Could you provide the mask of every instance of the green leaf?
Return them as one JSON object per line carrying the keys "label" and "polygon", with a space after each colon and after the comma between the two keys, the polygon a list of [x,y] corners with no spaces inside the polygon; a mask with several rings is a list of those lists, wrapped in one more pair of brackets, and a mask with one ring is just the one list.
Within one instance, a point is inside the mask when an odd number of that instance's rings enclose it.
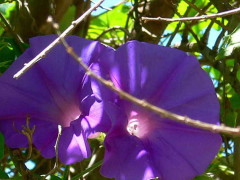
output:
{"label": "green leaf", "polygon": [[240,51],[240,38],[239,40],[240,34],[240,25],[238,25],[232,33],[224,37],[224,40],[219,52],[218,57],[217,55],[217,59],[221,59],[226,56],[229,56],[236,50]]}
{"label": "green leaf", "polygon": [[229,59],[227,60],[226,61],[226,65],[232,67],[234,66],[235,60],[233,59]]}
{"label": "green leaf", "polygon": [[[194,2],[194,5],[200,9],[204,8],[209,2],[209,0],[196,0],[198,1]],[[196,14],[199,12],[197,11],[193,8],[192,7],[188,15],[188,16],[192,17],[197,15]],[[187,6],[188,7],[189,7],[188,3]]]}
{"label": "green leaf", "polygon": [[[177,9],[179,13],[179,14],[183,15],[187,9],[188,8],[188,4],[184,1],[181,1],[178,5],[178,9]],[[176,16],[172,17],[175,18],[179,18]]]}
{"label": "green leaf", "polygon": [[239,82],[240,80],[240,68],[237,72],[237,78]]}
{"label": "green leaf", "polygon": [[[22,52],[21,51],[19,48],[18,44],[15,42],[13,38],[4,37],[0,37],[0,69],[0,73],[3,73],[11,64]],[[26,46],[25,44],[24,46]]]}
{"label": "green leaf", "polygon": [[50,180],[62,180],[62,179],[54,175],[51,175]]}
{"label": "green leaf", "polygon": [[214,179],[206,175],[202,175],[195,177],[194,180],[214,180]]}
{"label": "green leaf", "polygon": [[240,109],[240,95],[236,93],[235,92],[231,98],[230,97],[230,102],[233,109]]}
{"label": "green leaf", "polygon": [[67,165],[66,164],[64,172],[62,180],[63,179],[64,180],[68,180],[68,178],[70,171],[70,167],[71,166]]}
{"label": "green leaf", "polygon": [[76,180],[82,177],[86,174],[92,171],[100,166],[101,166],[103,161],[100,161],[94,164],[94,165],[87,169],[83,171],[77,175],[72,178],[72,180]]}
{"label": "green leaf", "polygon": [[[130,9],[130,7],[124,4],[122,4],[112,9],[114,10],[108,11],[106,12],[97,16],[93,17],[93,19],[90,24],[90,26],[88,32],[88,38],[92,39],[96,39],[103,31],[111,27],[117,26],[124,27],[125,27],[126,21],[128,16],[127,13]],[[121,37],[123,37],[124,33],[121,31],[113,31],[111,32],[116,32],[116,36]],[[104,37],[105,38],[110,38],[111,36],[111,34],[110,33],[106,33]]]}
{"label": "green leaf", "polygon": [[11,179],[13,180],[23,180],[23,177],[21,176],[16,176]]}
{"label": "green leaf", "polygon": [[4,138],[2,134],[0,132],[0,160],[3,158],[4,154]]}
{"label": "green leaf", "polygon": [[70,23],[74,20],[75,16],[76,7],[74,6],[70,6],[67,11],[64,15],[61,21],[60,26],[60,31],[64,31],[70,24]]}
{"label": "green leaf", "polygon": [[[179,22],[172,22],[171,24],[170,22],[165,30],[169,31],[174,32]],[[180,28],[178,29],[182,29],[184,27],[183,24],[184,23],[182,23]]]}
{"label": "green leaf", "polygon": [[221,76],[221,75],[220,71],[210,66],[204,66],[203,68],[209,75],[212,79],[214,79],[219,80]]}
{"label": "green leaf", "polygon": [[1,168],[0,171],[0,179],[9,179],[9,178],[6,172],[4,172]]}
{"label": "green leaf", "polygon": [[210,73],[212,78],[215,79],[219,79],[221,75],[220,71],[212,67],[211,68]]}
{"label": "green leaf", "polygon": [[11,13],[16,7],[16,2],[13,1],[12,3],[0,3],[0,11],[4,16],[4,17],[8,19],[9,18]]}
{"label": "green leaf", "polygon": [[230,127],[235,127],[236,123],[236,119],[237,113],[235,113],[232,111],[227,111],[226,113],[226,117],[225,124]]}

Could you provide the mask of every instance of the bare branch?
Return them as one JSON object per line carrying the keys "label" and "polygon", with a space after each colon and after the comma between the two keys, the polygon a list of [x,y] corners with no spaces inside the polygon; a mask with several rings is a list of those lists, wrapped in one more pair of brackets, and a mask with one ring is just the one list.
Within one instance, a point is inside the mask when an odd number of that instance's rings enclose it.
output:
{"label": "bare branch", "polygon": [[96,9],[96,8],[100,6],[100,4],[105,0],[101,0],[98,2],[84,13],[84,14],[77,19],[78,20],[72,21],[72,22],[70,26],[56,39],[50,44],[40,53],[33,59],[29,62],[25,64],[23,68],[16,73],[16,74],[12,77],[17,79],[33,66],[36,63],[41,59],[54,47],[59,43],[60,39],[60,38],[64,38],[67,35],[81,22],[89,15],[90,15],[92,11]]}
{"label": "bare branch", "polygon": [[[193,3],[188,0],[184,0],[187,4],[197,11],[200,15],[206,15],[205,11],[204,11],[201,9],[200,9]],[[223,23],[218,20],[214,19],[211,20],[220,26],[225,29],[228,29],[228,27],[223,24]],[[207,7],[206,5],[207,9],[205,10],[209,9],[210,5],[211,7],[211,3],[208,3]]]}
{"label": "bare branch", "polygon": [[59,148],[58,150],[59,145],[59,141],[62,134],[62,126],[60,125],[58,125],[58,134],[54,148],[55,149],[56,157],[55,164],[52,170],[49,172],[44,176],[43,175],[43,179],[44,179],[48,176],[55,173],[59,166],[59,162],[58,164],[59,158],[59,154],[58,156],[59,152]]}
{"label": "bare branch", "polygon": [[206,19],[210,19],[220,17],[228,16],[234,14],[240,13],[240,8],[235,8],[237,9],[234,9],[227,11],[222,12],[213,14],[205,15],[193,17],[189,17],[175,18],[168,18],[158,17],[154,18],[148,17],[142,17],[142,20],[147,21],[164,21],[168,22],[185,21],[202,20]]}

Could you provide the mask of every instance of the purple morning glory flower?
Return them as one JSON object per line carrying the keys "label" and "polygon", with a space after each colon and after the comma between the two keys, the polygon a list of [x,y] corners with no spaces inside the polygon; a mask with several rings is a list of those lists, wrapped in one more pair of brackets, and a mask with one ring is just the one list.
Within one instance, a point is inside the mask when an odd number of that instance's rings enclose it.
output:
{"label": "purple morning glory flower", "polygon": [[[106,110],[112,122],[112,126],[106,137],[105,142],[106,151],[103,165],[101,169],[102,174],[107,177],[119,180],[146,180],[157,177],[164,180],[189,180],[198,175],[203,173],[219,150],[221,143],[220,135],[175,122],[171,120],[164,118],[124,100],[97,82],[93,84],[95,93],[103,99]],[[99,61],[93,69],[100,75],[111,80],[115,86],[129,93],[134,96],[147,101],[157,106],[177,114],[185,116],[205,122],[215,124],[219,124],[219,104],[211,80],[201,68],[198,62],[194,57],[176,49],[135,41],[132,41],[125,44],[116,50],[106,52],[99,57]]]}
{"label": "purple morning glory flower", "polygon": [[[94,96],[91,87],[90,79],[86,76],[85,72],[79,64],[66,52],[64,47],[60,44],[55,47],[50,53],[27,72],[18,80],[12,78],[14,74],[23,67],[24,63],[28,62],[32,59],[58,36],[53,35],[32,38],[30,41],[30,48],[25,51],[0,78],[0,131],[4,134],[7,145],[13,148],[28,147],[28,142],[26,136],[21,133],[23,129],[28,127],[31,129],[35,128],[32,139],[33,143],[45,158],[51,158],[55,156],[55,151],[54,147],[58,133],[58,125],[62,125],[62,134],[59,141],[59,157],[62,162],[66,164],[70,164],[79,161],[90,156],[90,148],[87,142],[87,137],[96,132],[105,132],[109,129],[110,125],[103,111],[102,102]],[[95,41],[91,41],[74,36],[70,36],[65,39],[71,45],[86,64],[91,65],[98,57],[102,50],[107,47]]]}

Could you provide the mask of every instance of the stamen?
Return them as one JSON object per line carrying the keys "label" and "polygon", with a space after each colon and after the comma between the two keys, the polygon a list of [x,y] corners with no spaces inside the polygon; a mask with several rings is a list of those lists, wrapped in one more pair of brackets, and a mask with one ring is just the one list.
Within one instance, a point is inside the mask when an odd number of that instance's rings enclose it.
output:
{"label": "stamen", "polygon": [[154,125],[154,121],[152,121],[146,116],[138,114],[135,111],[134,114],[132,112],[129,119],[128,124],[126,128],[130,135],[131,135],[135,136],[139,138],[143,138],[147,136],[155,127]]}
{"label": "stamen", "polygon": [[138,136],[139,130],[139,124],[138,119],[130,119],[127,127],[127,130],[131,135]]}

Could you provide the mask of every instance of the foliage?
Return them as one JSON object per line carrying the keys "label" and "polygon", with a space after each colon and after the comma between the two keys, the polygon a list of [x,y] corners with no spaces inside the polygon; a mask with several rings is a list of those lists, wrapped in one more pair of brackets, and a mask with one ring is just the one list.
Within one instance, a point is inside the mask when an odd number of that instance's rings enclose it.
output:
{"label": "foliage", "polygon": [[[157,6],[151,6],[151,1],[141,0],[122,3],[109,7],[113,10],[106,9],[102,12],[84,21],[72,34],[79,35],[81,29],[88,29],[85,38],[97,40],[116,48],[128,40],[135,39],[177,48],[193,54],[198,58],[199,62],[212,79],[221,105],[221,123],[233,127],[239,126],[240,122],[240,70],[239,66],[240,60],[240,53],[239,49],[240,45],[239,14],[219,18],[196,21],[191,21],[167,23],[149,23],[138,20],[143,16],[149,16],[155,13],[157,8],[161,6],[171,7],[158,12],[156,16],[175,18],[193,16],[216,13],[239,7],[240,3],[236,0],[222,2],[214,0],[182,0],[176,1],[154,0],[159,2]],[[2,16],[0,20],[0,74],[7,70],[11,63],[27,48],[28,40],[31,36],[54,33],[54,31],[48,22],[40,20],[44,15],[39,14],[38,8],[34,8],[33,3],[37,4],[37,0],[29,1],[29,7],[25,4],[21,4],[20,1],[0,0],[0,12]],[[0,179],[21,179],[25,177],[24,173],[30,169],[32,179],[39,179],[53,169],[55,159],[43,159],[34,147],[30,163],[23,163],[21,169],[13,154],[14,149],[10,149],[5,146],[2,134],[0,134]],[[223,145],[217,156],[209,166],[205,173],[195,178],[196,180],[225,179],[240,179],[239,163],[240,155],[236,153],[236,143],[240,143],[235,138],[222,135],[223,141]],[[96,158],[92,164],[93,159],[88,159],[70,166],[60,164],[58,168],[48,178],[52,180],[74,178],[85,176],[90,180],[102,180],[106,179],[99,174],[99,169],[100,163],[103,158],[104,149],[102,146],[103,137],[90,140],[91,147]],[[72,20],[79,14],[78,9],[87,4],[90,0],[86,0],[79,4],[67,4],[62,2],[53,7],[48,4],[49,15],[56,13],[56,20],[60,25],[61,32],[70,25]],[[26,149],[20,149],[24,158],[28,152]],[[27,22],[28,27],[22,26],[21,22]],[[16,22],[16,17],[19,17],[19,23]],[[50,9],[54,7],[60,9]],[[30,31],[30,33],[22,33]]]}

